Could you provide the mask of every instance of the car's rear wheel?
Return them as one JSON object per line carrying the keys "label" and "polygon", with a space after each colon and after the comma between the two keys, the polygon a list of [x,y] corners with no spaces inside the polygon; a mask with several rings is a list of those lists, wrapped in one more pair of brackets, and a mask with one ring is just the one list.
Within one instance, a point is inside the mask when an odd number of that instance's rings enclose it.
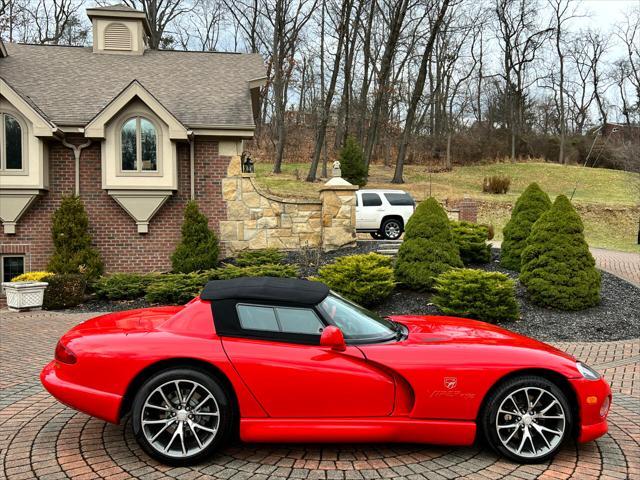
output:
{"label": "car's rear wheel", "polygon": [[397,219],[393,218],[385,220],[382,224],[381,231],[385,239],[390,240],[394,240],[398,239],[401,235],[403,231],[402,222]]}
{"label": "car's rear wheel", "polygon": [[208,456],[226,442],[232,428],[233,410],[229,396],[222,385],[208,374],[194,369],[178,368],[160,372],[145,382],[134,399],[132,415],[133,432],[140,446],[151,456],[164,463],[175,465],[189,465],[197,462]]}
{"label": "car's rear wheel", "polygon": [[481,420],[485,437],[490,445],[499,453],[520,463],[535,463],[542,462],[555,455],[571,432],[572,420],[572,412],[567,397],[557,385],[545,378],[534,376],[523,376],[507,381],[495,390],[488,399]]}

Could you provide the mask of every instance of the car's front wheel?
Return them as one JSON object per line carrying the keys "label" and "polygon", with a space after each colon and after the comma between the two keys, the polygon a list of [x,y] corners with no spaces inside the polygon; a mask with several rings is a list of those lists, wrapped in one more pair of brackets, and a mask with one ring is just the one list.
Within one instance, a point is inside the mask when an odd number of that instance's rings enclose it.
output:
{"label": "car's front wheel", "polygon": [[397,240],[401,235],[403,231],[402,223],[399,219],[391,218],[393,219],[388,219],[383,222],[381,228],[381,232],[385,239],[390,240]]}
{"label": "car's front wheel", "polygon": [[160,372],[145,382],[139,390],[134,400],[132,412],[132,424],[135,437],[142,448],[151,456],[164,463],[174,465],[189,465],[197,462],[208,456],[226,442],[232,427],[233,412],[229,397],[222,385],[211,376],[199,370],[183,368],[177,368]]}
{"label": "car's front wheel", "polygon": [[555,455],[571,432],[572,420],[572,412],[566,396],[558,386],[545,378],[534,376],[524,376],[507,381],[495,390],[488,399],[481,419],[482,427],[486,440],[496,451],[511,459],[521,463],[535,463],[542,462]]}

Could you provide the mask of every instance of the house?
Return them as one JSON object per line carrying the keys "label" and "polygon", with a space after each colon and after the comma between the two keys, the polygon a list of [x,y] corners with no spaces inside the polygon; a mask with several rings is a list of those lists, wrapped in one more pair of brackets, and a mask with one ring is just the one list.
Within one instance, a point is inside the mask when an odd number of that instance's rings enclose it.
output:
{"label": "house", "polygon": [[253,137],[258,110],[259,89],[266,81],[263,59],[257,54],[211,53],[148,50],[145,42],[150,29],[144,13],[122,5],[86,9],[93,26],[93,47],[75,47],[0,43],[0,217],[3,229],[0,239],[0,276],[4,282],[20,272],[44,269],[52,252],[51,219],[63,196],[80,195],[87,209],[92,237],[103,258],[107,271],[162,271],[170,268],[170,255],[179,239],[184,205],[194,198],[216,231],[227,214],[221,187],[230,159],[242,153],[244,140]]}

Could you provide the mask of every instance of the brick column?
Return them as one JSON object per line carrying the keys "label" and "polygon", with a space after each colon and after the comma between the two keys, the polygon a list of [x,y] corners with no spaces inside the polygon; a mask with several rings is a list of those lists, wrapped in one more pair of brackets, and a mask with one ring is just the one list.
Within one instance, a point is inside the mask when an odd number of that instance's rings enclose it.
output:
{"label": "brick column", "polygon": [[459,220],[468,222],[477,223],[478,208],[478,204],[476,201],[465,195],[459,207]]}

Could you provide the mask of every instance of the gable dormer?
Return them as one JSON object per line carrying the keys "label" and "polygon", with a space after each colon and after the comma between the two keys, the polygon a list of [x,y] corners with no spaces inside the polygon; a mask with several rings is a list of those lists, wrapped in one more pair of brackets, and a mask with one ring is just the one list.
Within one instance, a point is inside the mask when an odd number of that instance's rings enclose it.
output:
{"label": "gable dormer", "polygon": [[150,33],[149,23],[144,12],[136,10],[123,4],[109,6],[86,9],[93,26],[93,53],[109,54],[142,55],[147,45],[147,39]]}

